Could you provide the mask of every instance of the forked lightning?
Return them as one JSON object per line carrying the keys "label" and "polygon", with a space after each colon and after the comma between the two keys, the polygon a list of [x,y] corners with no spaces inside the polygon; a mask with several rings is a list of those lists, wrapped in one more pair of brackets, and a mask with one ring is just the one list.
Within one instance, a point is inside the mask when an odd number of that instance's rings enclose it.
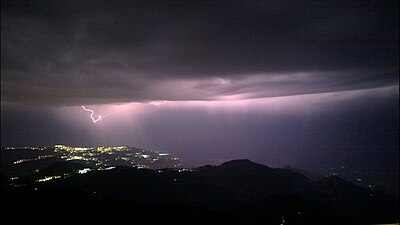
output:
{"label": "forked lightning", "polygon": [[101,120],[102,118],[102,116],[100,115],[97,116],[97,119],[94,118],[94,111],[86,108],[86,107],[82,105],[82,108],[86,111],[91,112],[91,115],[90,116],[93,122],[94,123],[95,123]]}

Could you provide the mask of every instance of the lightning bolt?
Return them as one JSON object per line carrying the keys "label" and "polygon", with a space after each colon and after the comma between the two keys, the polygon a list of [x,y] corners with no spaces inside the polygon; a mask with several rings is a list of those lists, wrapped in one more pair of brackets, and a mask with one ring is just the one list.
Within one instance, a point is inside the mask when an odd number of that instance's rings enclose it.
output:
{"label": "lightning bolt", "polygon": [[97,119],[94,118],[94,111],[86,108],[86,107],[82,105],[82,107],[85,111],[90,112],[91,112],[91,115],[90,116],[93,122],[94,123],[95,123],[101,120],[102,119],[102,115],[97,116]]}

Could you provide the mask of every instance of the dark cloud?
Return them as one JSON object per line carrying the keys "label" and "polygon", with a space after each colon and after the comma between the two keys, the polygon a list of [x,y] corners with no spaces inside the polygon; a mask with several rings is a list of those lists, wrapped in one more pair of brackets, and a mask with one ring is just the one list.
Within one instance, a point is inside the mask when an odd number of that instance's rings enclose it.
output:
{"label": "dark cloud", "polygon": [[1,43],[2,101],[59,105],[70,105],[159,100],[213,100],[222,96],[244,94],[246,98],[289,95],[380,87],[398,85],[399,23],[398,1],[218,1],[117,1],[1,1]]}

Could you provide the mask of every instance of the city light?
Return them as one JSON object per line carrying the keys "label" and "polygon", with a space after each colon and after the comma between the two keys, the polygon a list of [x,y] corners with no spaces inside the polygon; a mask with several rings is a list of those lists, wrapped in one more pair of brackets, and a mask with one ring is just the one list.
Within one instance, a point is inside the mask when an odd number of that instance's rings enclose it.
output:
{"label": "city light", "polygon": [[62,177],[60,176],[45,176],[45,178],[37,180],[35,181],[38,182],[44,182],[49,181],[54,179],[58,179]]}

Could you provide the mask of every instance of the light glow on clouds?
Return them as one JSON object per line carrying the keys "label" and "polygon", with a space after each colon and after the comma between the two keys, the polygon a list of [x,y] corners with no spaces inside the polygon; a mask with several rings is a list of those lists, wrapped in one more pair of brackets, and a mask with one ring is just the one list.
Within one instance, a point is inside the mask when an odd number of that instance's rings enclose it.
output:
{"label": "light glow on clouds", "polygon": [[[176,109],[178,110],[193,109],[200,111],[211,112],[215,111],[236,112],[259,111],[259,112],[278,113],[292,112],[301,113],[316,113],[322,110],[326,110],[326,104],[335,103],[346,103],[358,99],[383,98],[390,95],[398,94],[399,86],[390,86],[388,87],[356,90],[333,92],[286,96],[278,97],[260,98],[246,99],[244,95],[221,96],[219,100],[209,101],[171,101],[165,100],[157,101],[153,101],[146,103],[131,103],[111,104],[93,105],[87,106],[106,113],[110,116],[106,124],[112,124],[113,122],[125,122],[135,120],[140,120],[141,116],[149,112],[156,112],[161,113],[165,109]],[[77,106],[71,106],[69,107],[62,107],[57,110],[61,115],[68,117],[76,113]],[[99,116],[96,120],[93,116],[95,111],[85,108],[91,113],[91,116],[94,124],[104,117]]]}
{"label": "light glow on clouds", "polygon": [[[246,100],[278,97],[293,96],[334,92],[343,92],[357,90],[377,89],[392,86],[398,86],[398,82],[391,80],[374,81],[373,74],[368,74],[345,72],[299,72],[295,73],[268,73],[222,76],[199,78],[176,78],[149,80],[135,79],[122,85],[114,86],[96,87],[95,85],[83,88],[79,84],[42,88],[28,88],[33,84],[2,82],[2,101],[29,104],[36,104],[54,106],[62,106],[124,104],[134,102],[144,103],[162,101],[164,100],[174,102],[199,101],[211,102],[216,101]],[[101,83],[113,83],[109,79]]]}
{"label": "light glow on clouds", "polygon": [[319,104],[334,102],[344,102],[360,98],[366,98],[383,97],[398,92],[399,88],[398,86],[391,86],[387,87],[355,90],[332,92],[309,94],[297,95],[262,98],[253,98],[247,99],[246,94],[228,95],[219,97],[218,100],[212,101],[152,101],[147,104],[156,107],[180,107],[185,108],[189,107],[209,109],[212,108],[228,108],[233,110],[250,109],[248,108],[259,109],[264,109],[268,111],[284,111],[288,110],[305,111],[310,111],[310,107],[314,106],[312,109],[317,110]]}

